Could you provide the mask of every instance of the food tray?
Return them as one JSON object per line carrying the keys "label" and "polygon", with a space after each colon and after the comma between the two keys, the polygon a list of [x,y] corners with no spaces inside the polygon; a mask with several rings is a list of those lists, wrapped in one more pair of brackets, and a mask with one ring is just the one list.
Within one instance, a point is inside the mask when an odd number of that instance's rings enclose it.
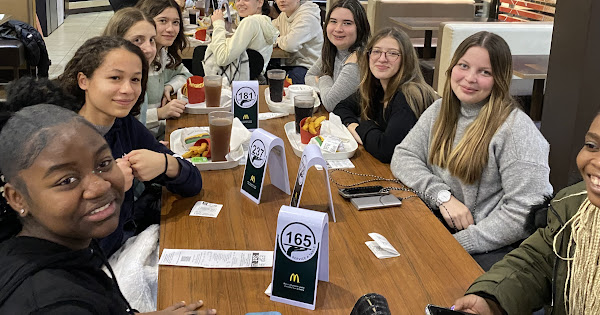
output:
{"label": "food tray", "polygon": [[[294,106],[292,100],[288,97],[289,93],[287,92],[287,88],[283,88],[285,89],[287,95],[283,97],[282,102],[271,102],[270,96],[269,87],[266,87],[264,91],[265,95],[265,99],[270,111],[275,112],[279,112],[283,113],[294,114]],[[313,113],[317,111],[321,103],[317,94],[313,89],[313,97],[315,98],[315,102],[314,106]]]}
{"label": "food tray", "polygon": [[[348,141],[343,142],[345,151],[338,152],[334,153],[322,152],[323,156],[326,160],[333,160],[348,159],[352,157],[358,147],[358,144],[348,130],[344,127]],[[300,135],[295,133],[295,121],[291,121],[284,125],[284,129],[287,136],[289,142],[295,154],[299,157],[301,157],[306,144],[302,144],[300,140]]]}
{"label": "food tray", "polygon": [[[170,136],[170,142],[171,150],[176,154],[181,156],[188,151],[183,145],[185,137],[195,134],[205,133],[209,133],[209,127],[190,127],[188,128],[183,128],[173,131]],[[196,166],[200,171],[215,170],[228,169],[233,168],[239,165],[239,160],[235,160],[215,162],[210,161],[202,163],[192,163],[190,159],[186,159]],[[243,148],[241,145],[234,149],[229,149],[237,156],[243,156]]]}
{"label": "food tray", "polygon": [[[187,104],[184,111],[185,113],[194,114],[207,114],[214,111],[231,111],[231,103],[232,93],[230,89],[222,89],[221,94],[221,107],[206,107],[206,103],[204,102],[197,104]],[[187,101],[187,97],[182,94],[181,89],[179,89],[177,93],[177,98],[183,100]]]}

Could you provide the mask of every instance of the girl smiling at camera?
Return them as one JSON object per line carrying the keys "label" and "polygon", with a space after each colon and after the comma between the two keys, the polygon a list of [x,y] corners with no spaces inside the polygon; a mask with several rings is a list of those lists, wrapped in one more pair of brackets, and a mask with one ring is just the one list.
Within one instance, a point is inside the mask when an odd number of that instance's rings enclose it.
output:
{"label": "girl smiling at camera", "polygon": [[365,10],[358,0],[339,0],[333,4],[326,17],[324,33],[324,41],[321,56],[308,71],[305,77],[305,83],[318,89],[323,105],[328,111],[332,111],[338,103],[354,93],[358,88],[360,81],[360,72],[357,63],[357,54],[366,44],[370,33],[370,29]]}
{"label": "girl smiling at camera", "polygon": [[186,197],[197,194],[202,186],[201,176],[197,168],[186,160],[174,157],[172,152],[156,140],[152,135],[133,115],[138,110],[148,73],[148,65],[143,53],[138,47],[126,40],[115,37],[96,37],[85,42],[77,51],[66,67],[64,73],[57,78],[62,87],[76,97],[81,107],[79,113],[95,126],[104,136],[110,146],[112,153],[127,176],[127,190],[122,208],[119,226],[114,233],[100,241],[101,246],[109,257],[130,237],[136,233],[136,222],[149,217],[157,224],[159,220],[159,210],[150,209],[143,213],[133,213],[133,192],[130,188],[134,176],[141,181],[151,181],[165,186],[171,191]]}
{"label": "girl smiling at camera", "polygon": [[[154,20],[146,16],[140,9],[129,7],[117,11],[109,21],[107,26],[104,31],[103,36],[114,36],[123,38],[131,42],[140,48],[143,52],[150,67],[156,69],[159,65],[155,62],[156,52],[156,29]],[[146,119],[148,104],[147,91],[144,95],[144,101],[141,105],[138,119],[145,125]]]}
{"label": "girl smiling at camera", "polygon": [[422,193],[431,205],[439,208],[439,214],[454,232],[454,236],[485,270],[513,248],[512,244],[528,236],[525,225],[531,206],[541,203],[545,196],[552,195],[552,188],[549,182],[549,168],[548,163],[549,145],[528,116],[518,108],[508,92],[512,75],[512,58],[509,47],[500,36],[487,32],[479,32],[465,39],[458,47],[447,70],[448,79],[445,85],[443,98],[430,106],[395,151],[391,163],[392,173],[406,185]]}
{"label": "girl smiling at camera", "polygon": [[362,144],[369,153],[384,163],[389,163],[394,152],[394,148],[401,142],[423,112],[438,97],[433,89],[425,83],[419,67],[418,58],[408,36],[403,32],[394,28],[388,28],[380,31],[369,40],[366,49],[366,53],[360,55],[359,65],[363,74],[359,90],[336,106],[334,113],[340,117],[358,143]]}
{"label": "girl smiling at camera", "polygon": [[183,32],[182,23],[183,19],[180,7],[174,0],[140,0],[136,6],[147,16],[153,19],[156,25],[156,39],[158,68],[153,70],[149,73],[147,90],[148,94],[148,109],[146,113],[146,126],[158,140],[164,139],[165,119],[180,117],[186,105],[186,101],[172,99],[171,95],[183,86],[189,76],[193,76],[182,63],[181,54],[188,44]]}
{"label": "girl smiling at camera", "polygon": [[[111,267],[93,239],[106,237],[119,226],[120,209],[124,198],[124,178],[113,157],[109,146],[92,124],[72,111],[52,105],[34,105],[13,113],[8,122],[2,121],[0,144],[5,150],[0,151],[0,166],[2,195],[0,199],[0,314],[133,314],[137,313],[124,298]],[[215,310],[195,311],[202,306],[202,300],[191,304],[178,303],[156,314],[182,314],[193,311],[197,314],[216,314]],[[107,276],[101,267],[106,267],[111,276]]]}

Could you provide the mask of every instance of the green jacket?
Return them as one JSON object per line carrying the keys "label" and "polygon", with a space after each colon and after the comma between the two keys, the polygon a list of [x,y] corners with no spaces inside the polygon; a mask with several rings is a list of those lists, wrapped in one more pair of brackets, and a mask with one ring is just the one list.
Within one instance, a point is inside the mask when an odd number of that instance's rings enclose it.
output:
{"label": "green jacket", "polygon": [[[504,259],[494,265],[488,272],[481,276],[471,285],[466,294],[492,295],[508,314],[529,314],[545,306],[546,314],[559,315],[566,314],[564,296],[567,267],[566,262],[558,258],[553,251],[553,241],[556,234],[561,228],[577,211],[587,196],[584,181],[560,191],[551,202],[548,210],[547,221],[547,227],[539,229],[521,244],[520,247],[507,254]],[[561,256],[565,257],[571,230],[568,226],[557,242],[557,247]]]}

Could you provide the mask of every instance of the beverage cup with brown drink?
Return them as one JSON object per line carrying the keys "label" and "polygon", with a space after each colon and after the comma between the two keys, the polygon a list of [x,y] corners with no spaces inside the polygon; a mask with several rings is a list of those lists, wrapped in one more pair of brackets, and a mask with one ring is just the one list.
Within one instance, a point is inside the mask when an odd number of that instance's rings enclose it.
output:
{"label": "beverage cup with brown drink", "polygon": [[206,99],[206,107],[219,107],[220,105],[221,94],[222,84],[222,77],[214,75],[204,76],[204,83]]}
{"label": "beverage cup with brown drink", "polygon": [[208,114],[211,143],[211,156],[212,162],[226,161],[226,156],[229,152],[231,134],[233,118],[233,113],[225,111],[213,111]]}
{"label": "beverage cup with brown drink", "polygon": [[283,87],[286,74],[285,70],[279,69],[273,69],[267,71],[267,75],[269,83],[270,98],[272,102],[281,102],[283,98]]}
{"label": "beverage cup with brown drink", "polygon": [[300,134],[300,123],[303,119],[312,115],[314,107],[314,97],[311,95],[300,95],[294,97],[293,102],[294,100],[295,124],[295,129],[297,134]]}

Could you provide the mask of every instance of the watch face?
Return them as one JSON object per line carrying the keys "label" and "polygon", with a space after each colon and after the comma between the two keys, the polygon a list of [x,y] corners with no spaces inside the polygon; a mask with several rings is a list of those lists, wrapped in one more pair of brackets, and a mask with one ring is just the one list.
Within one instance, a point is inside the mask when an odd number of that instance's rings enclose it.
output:
{"label": "watch face", "polygon": [[450,192],[446,190],[443,190],[438,193],[438,198],[437,198],[439,203],[444,203],[450,200],[451,196],[451,194]]}

